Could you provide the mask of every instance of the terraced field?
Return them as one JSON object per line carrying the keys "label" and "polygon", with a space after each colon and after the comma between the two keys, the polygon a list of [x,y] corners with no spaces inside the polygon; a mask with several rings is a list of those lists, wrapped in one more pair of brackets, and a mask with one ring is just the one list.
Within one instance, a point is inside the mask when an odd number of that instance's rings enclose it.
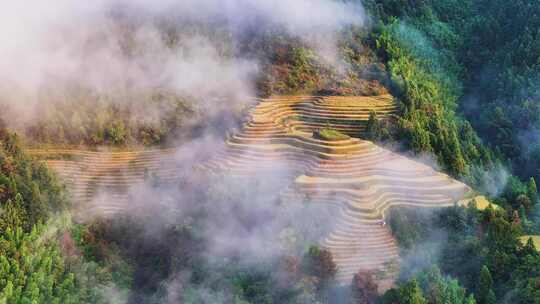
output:
{"label": "terraced field", "polygon": [[176,149],[145,151],[102,152],[62,149],[49,149],[47,150],[27,150],[30,154],[45,159],[48,165],[55,170],[68,187],[73,200],[76,204],[76,208],[85,212],[74,212],[81,221],[98,215],[103,216],[110,216],[129,208],[130,190],[150,179],[158,179],[164,182],[175,182],[179,176],[178,164],[175,158]]}
{"label": "terraced field", "polygon": [[413,161],[358,138],[330,141],[314,139],[313,132],[321,128],[330,128],[354,136],[362,135],[371,110],[375,110],[383,120],[396,110],[390,96],[370,97],[339,97],[321,98],[297,96],[275,98],[262,101],[251,111],[251,120],[245,123],[243,130],[228,139],[226,150],[207,165],[214,170],[226,170],[233,176],[248,176],[262,170],[285,167],[292,180],[291,186],[283,191],[282,197],[288,201],[300,200],[315,203],[334,205],[338,211],[334,230],[321,240],[321,244],[331,250],[339,267],[338,277],[340,281],[348,283],[359,269],[376,272],[382,290],[391,287],[399,264],[399,254],[397,245],[384,221],[384,211],[393,206],[439,207],[452,205],[467,195],[470,190],[467,186],[418,162]]}
{"label": "terraced field", "polygon": [[[384,119],[396,111],[391,95],[373,97],[331,97],[285,96],[262,100],[249,111],[249,118],[240,130],[227,137],[226,146],[204,165],[207,169],[224,172],[232,177],[248,177],[254,174],[279,170],[283,178],[290,180],[289,186],[284,188],[280,196],[288,203],[301,201],[313,204],[329,204],[335,207],[335,217],[327,220],[334,222],[333,229],[319,242],[332,252],[339,267],[338,279],[347,284],[358,270],[376,271],[381,291],[391,286],[397,272],[400,258],[397,244],[384,220],[385,211],[392,206],[437,207],[450,206],[466,197],[470,191],[467,186],[425,165],[402,156],[359,138],[365,130],[370,111],[376,111],[379,118]],[[84,209],[111,215],[129,206],[129,195],[126,189],[144,181],[145,176],[152,175],[159,179],[173,182],[179,177],[173,150],[128,152],[106,152],[58,151],[31,151],[46,158],[50,155],[63,156],[63,160],[47,160],[49,164],[71,185],[75,199]],[[312,134],[322,128],[327,128],[351,135],[350,139],[334,140],[323,140],[315,138]],[[101,204],[96,195],[104,190],[115,199],[107,205]]]}

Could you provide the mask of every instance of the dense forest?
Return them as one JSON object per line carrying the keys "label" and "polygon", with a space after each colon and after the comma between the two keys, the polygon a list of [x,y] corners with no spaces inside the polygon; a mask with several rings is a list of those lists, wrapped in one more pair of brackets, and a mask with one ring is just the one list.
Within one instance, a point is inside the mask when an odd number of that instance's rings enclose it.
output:
{"label": "dense forest", "polygon": [[22,151],[17,136],[9,133],[4,129],[0,129],[0,198],[2,205],[2,212],[0,216],[0,287],[2,291],[0,299],[3,303],[107,303],[109,299],[101,290],[112,287],[111,273],[96,263],[81,258],[76,242],[71,235],[75,228],[67,212],[68,202],[65,197],[64,189],[44,165],[26,156]]}
{"label": "dense forest", "polygon": [[[246,33],[233,46],[227,34],[195,24],[197,31],[209,31],[220,44],[223,56],[256,58],[261,68],[253,74],[253,94],[262,97],[284,94],[342,95],[376,95],[391,92],[400,110],[391,120],[382,121],[372,111],[364,138],[411,156],[431,156],[442,171],[472,186],[479,193],[486,195],[494,204],[484,210],[458,206],[437,210],[391,209],[387,221],[400,247],[402,261],[397,284],[383,294],[378,294],[377,273],[359,271],[348,286],[340,286],[335,279],[337,267],[330,252],[316,245],[316,230],[324,228],[328,209],[286,209],[276,212],[276,206],[282,207],[268,181],[253,180],[242,188],[205,172],[189,172],[193,176],[185,184],[174,188],[149,179],[148,184],[156,202],[181,197],[183,202],[161,208],[148,207],[138,214],[74,224],[69,215],[70,204],[65,187],[42,163],[24,154],[22,146],[81,146],[90,147],[173,146],[206,133],[224,135],[227,128],[235,127],[247,104],[235,109],[210,111],[193,96],[179,96],[158,89],[140,94],[101,95],[74,87],[65,96],[41,95],[56,102],[42,103],[31,123],[11,126],[15,111],[6,105],[0,115],[0,158],[0,303],[283,303],[488,304],[499,303],[540,304],[540,252],[526,235],[540,235],[540,206],[537,183],[540,179],[540,106],[538,84],[540,49],[540,4],[533,1],[438,0],[416,1],[392,0],[362,0],[369,21],[366,27],[349,26],[336,34],[339,55],[347,61],[343,72],[325,61],[308,43],[280,29]],[[267,236],[261,226],[270,227],[278,236],[254,245],[268,249],[269,255],[253,260],[261,252],[234,242],[237,232]],[[182,31],[165,22],[159,23],[167,49],[179,49],[184,41]],[[134,24],[121,29],[126,38],[120,48],[131,56],[136,53]],[[209,234],[221,230],[236,248],[216,246]],[[325,128],[316,136],[349,138]],[[296,218],[311,218],[309,227],[300,226]],[[269,196],[254,203],[252,197]]]}
{"label": "dense forest", "polygon": [[[527,181],[531,178],[539,178],[534,156],[536,142],[534,138],[539,116],[534,99],[534,72],[537,55],[533,48],[534,39],[530,33],[535,26],[534,10],[539,8],[535,4],[520,2],[509,3],[477,1],[431,1],[412,4],[393,1],[367,1],[366,6],[377,16],[372,34],[375,46],[387,64],[395,93],[404,104],[404,114],[393,131],[394,138],[404,142],[406,149],[418,152],[427,151],[436,155],[438,161],[447,171],[468,181],[484,190],[499,194],[503,191],[498,186],[502,168],[514,175],[508,184],[523,189],[517,180]],[[373,134],[377,139],[381,134]]]}
{"label": "dense forest", "polygon": [[[371,136],[377,140],[392,138],[404,141],[406,148],[417,152],[428,151],[436,154],[438,162],[449,172],[466,180],[492,196],[494,202],[504,208],[479,212],[473,209],[455,208],[428,215],[394,210],[391,216],[391,224],[402,247],[411,250],[411,263],[426,263],[419,256],[438,266],[441,270],[424,265],[427,272],[416,274],[401,270],[406,278],[398,289],[387,292],[382,301],[388,303],[472,303],[464,291],[460,291],[459,283],[474,294],[477,303],[538,303],[538,254],[531,240],[524,245],[518,240],[522,233],[538,233],[537,207],[538,199],[536,182],[539,170],[534,159],[536,140],[534,136],[539,117],[535,89],[535,67],[538,55],[534,50],[535,13],[540,7],[530,2],[474,1],[444,1],[423,2],[371,1],[367,4],[378,18],[375,25],[374,38],[376,45],[387,64],[397,94],[404,104],[404,114],[391,132],[386,131],[374,121]],[[422,216],[435,224],[429,227],[417,224]],[[457,279],[454,283],[441,280],[439,272]],[[507,178],[501,168],[511,173]]]}

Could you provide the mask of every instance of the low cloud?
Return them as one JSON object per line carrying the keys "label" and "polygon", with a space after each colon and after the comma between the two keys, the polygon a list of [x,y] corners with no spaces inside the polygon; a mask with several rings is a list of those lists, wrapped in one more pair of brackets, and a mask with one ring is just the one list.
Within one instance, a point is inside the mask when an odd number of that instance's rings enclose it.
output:
{"label": "low cloud", "polygon": [[219,0],[162,0],[158,1],[142,0],[131,1],[103,0],[84,2],[60,0],[52,6],[42,1],[35,0],[30,3],[9,3],[0,13],[0,35],[4,37],[0,49],[0,103],[9,105],[20,121],[22,113],[31,113],[37,104],[52,102],[62,96],[75,99],[79,90],[88,90],[98,95],[113,96],[112,100],[119,102],[152,90],[160,89],[191,98],[204,105],[206,111],[217,111],[239,103],[246,104],[249,96],[253,96],[252,79],[259,69],[256,59],[235,49],[239,42],[247,37],[275,30],[297,38],[320,51],[323,56],[336,61],[334,34],[345,26],[362,26],[365,18],[362,7],[357,4],[327,0],[273,1]]}

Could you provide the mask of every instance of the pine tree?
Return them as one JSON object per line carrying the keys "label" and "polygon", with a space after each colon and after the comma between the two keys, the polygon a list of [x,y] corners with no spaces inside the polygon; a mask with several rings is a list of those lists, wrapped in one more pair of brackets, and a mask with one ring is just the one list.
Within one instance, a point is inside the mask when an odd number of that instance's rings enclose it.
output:
{"label": "pine tree", "polygon": [[477,298],[478,300],[478,304],[494,304],[496,301],[494,293],[492,289],[493,284],[493,280],[490,272],[488,267],[484,265],[481,270],[480,274],[478,292]]}
{"label": "pine tree", "polygon": [[433,151],[430,141],[430,136],[429,132],[422,128],[422,127],[419,123],[415,123],[410,136],[410,148],[416,153],[429,152]]}
{"label": "pine tree", "polygon": [[326,249],[322,249],[317,246],[311,246],[309,250],[304,259],[304,269],[306,273],[313,276],[318,278],[319,282],[319,289],[324,289],[327,285],[334,277],[337,272],[337,266],[333,259],[332,253]]}
{"label": "pine tree", "polygon": [[526,245],[522,248],[521,253],[522,254],[526,256],[527,255],[535,255],[537,252],[537,250],[532,238],[529,238],[527,241]]}
{"label": "pine tree", "polygon": [[381,139],[381,127],[380,122],[375,111],[371,111],[369,117],[366,127],[366,132],[365,130],[366,138],[370,140],[377,141]]}
{"label": "pine tree", "polygon": [[401,304],[423,304],[428,303],[424,297],[421,289],[416,279],[414,279],[402,286],[399,290],[399,296]]}
{"label": "pine tree", "polygon": [[27,216],[24,207],[23,208],[24,203],[20,194],[17,194],[14,201],[10,199],[5,204],[3,208],[3,212],[0,216],[0,231],[4,231],[8,228],[23,227],[25,224]]}
{"label": "pine tree", "polygon": [[464,304],[475,304],[477,303],[473,295],[469,295],[465,301]]}
{"label": "pine tree", "polygon": [[467,173],[466,163],[461,150],[461,146],[456,132],[454,131],[449,135],[450,137],[448,143],[444,144],[446,149],[443,149],[445,156],[445,163],[448,167],[451,173],[456,174]]}
{"label": "pine tree", "polygon": [[495,294],[494,294],[493,290],[490,290],[486,298],[485,304],[495,304],[497,303]]}
{"label": "pine tree", "polygon": [[515,201],[514,208],[519,209],[520,207],[524,207],[527,212],[531,212],[533,208],[533,203],[529,196],[527,195],[522,194],[517,197]]}
{"label": "pine tree", "polygon": [[538,203],[538,191],[536,183],[534,177],[531,177],[529,180],[527,187],[527,192],[528,196],[532,202],[533,206],[534,205]]}
{"label": "pine tree", "polygon": [[368,272],[361,271],[354,275],[351,286],[351,304],[372,304],[376,303],[378,292],[378,288],[377,284],[374,279],[373,272]]}

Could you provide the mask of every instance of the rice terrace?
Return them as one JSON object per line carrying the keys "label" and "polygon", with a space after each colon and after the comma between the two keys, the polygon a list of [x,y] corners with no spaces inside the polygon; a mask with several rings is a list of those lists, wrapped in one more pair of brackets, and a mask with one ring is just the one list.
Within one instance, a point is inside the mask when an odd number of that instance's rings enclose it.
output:
{"label": "rice terrace", "polygon": [[[396,206],[409,206],[431,208],[452,206],[460,201],[465,204],[474,193],[468,186],[419,162],[414,161],[359,138],[363,134],[371,112],[377,113],[380,118],[384,119],[396,111],[391,95],[365,97],[313,96],[278,96],[262,100],[249,111],[251,116],[239,132],[228,136],[226,147],[204,165],[209,170],[224,171],[232,177],[247,176],[261,170],[271,170],[276,164],[285,162],[290,170],[291,186],[281,194],[286,200],[307,199],[312,204],[329,204],[336,207],[338,225],[321,240],[321,245],[331,251],[338,266],[337,280],[347,284],[360,269],[381,273],[379,283],[383,291],[392,286],[399,267],[399,249],[384,219],[386,209]],[[96,152],[77,150],[27,150],[30,154],[46,158],[46,163],[58,173],[68,183],[75,202],[85,212],[98,212],[105,215],[130,209],[127,189],[137,183],[142,183],[146,176],[152,175],[162,180],[172,181],[179,179],[174,164],[174,150],[150,150],[115,152]],[[106,190],[113,197],[107,203],[92,207],[93,194]],[[319,130],[332,130],[343,137],[332,138],[317,136]]]}
{"label": "rice terrace", "polygon": [[501,1],[461,0],[400,1],[394,0],[58,0],[53,2],[6,0],[0,12],[0,295],[0,304],[527,304],[540,304],[540,197],[537,183],[540,179],[540,2],[527,0]]}

